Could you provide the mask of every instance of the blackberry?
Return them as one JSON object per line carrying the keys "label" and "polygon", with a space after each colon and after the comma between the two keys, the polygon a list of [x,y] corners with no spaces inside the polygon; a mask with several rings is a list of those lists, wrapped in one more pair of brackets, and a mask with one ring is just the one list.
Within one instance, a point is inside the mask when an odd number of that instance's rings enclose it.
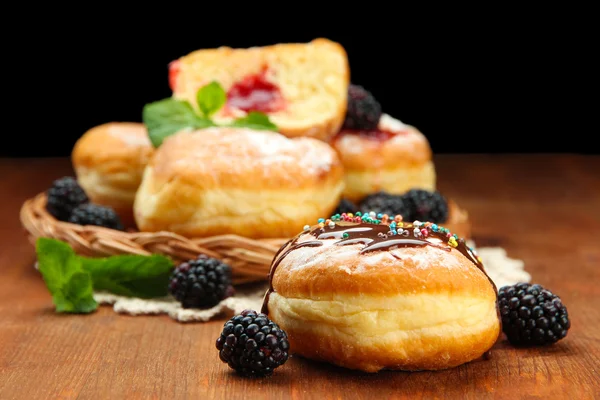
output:
{"label": "blackberry", "polygon": [[74,208],[68,220],[68,222],[80,225],[91,225],[105,227],[111,229],[123,231],[124,228],[119,217],[111,207],[90,203],[86,203],[78,206],[79,207]]}
{"label": "blackberry", "polygon": [[502,320],[502,328],[509,342],[515,345],[545,345],[554,343],[564,338],[570,327],[570,322],[566,308],[562,303],[559,297],[537,284],[519,283],[515,285],[501,287],[498,296],[498,304]]}
{"label": "blackberry", "polygon": [[183,308],[198,308],[202,309],[212,307],[218,304],[222,300],[233,295],[234,290],[231,281],[231,270],[230,266],[217,259],[201,254],[195,259],[179,264],[172,273],[170,279],[169,291],[181,304]]}
{"label": "blackberry", "polygon": [[443,223],[447,221],[449,212],[448,203],[445,197],[439,191],[430,191],[419,189],[411,189],[402,196],[410,212],[410,220],[414,221],[415,220],[426,222]]}
{"label": "blackberry", "polygon": [[352,213],[356,212],[358,209],[356,205],[348,199],[342,198],[335,209],[332,214]]}
{"label": "blackberry", "polygon": [[54,181],[52,185],[47,191],[47,197],[46,210],[57,219],[61,221],[67,221],[75,207],[90,202],[85,192],[80,186],[75,178],[67,176]]}
{"label": "blackberry", "polygon": [[347,110],[343,128],[347,129],[362,130],[369,130],[377,128],[382,112],[382,108],[380,104],[370,92],[358,85],[350,84],[348,90],[348,95]]}
{"label": "blackberry", "polygon": [[264,314],[249,310],[245,310],[239,315],[235,316],[225,323],[221,334],[216,341],[216,347],[219,351],[220,359],[237,372],[245,376],[259,377],[271,375],[274,369],[284,364],[288,359],[289,344],[286,332]]}
{"label": "blackberry", "polygon": [[404,220],[410,220],[410,211],[402,196],[388,193],[381,190],[380,192],[374,193],[367,196],[361,201],[360,208],[363,213],[372,211],[376,213],[386,214],[391,217],[401,214]]}

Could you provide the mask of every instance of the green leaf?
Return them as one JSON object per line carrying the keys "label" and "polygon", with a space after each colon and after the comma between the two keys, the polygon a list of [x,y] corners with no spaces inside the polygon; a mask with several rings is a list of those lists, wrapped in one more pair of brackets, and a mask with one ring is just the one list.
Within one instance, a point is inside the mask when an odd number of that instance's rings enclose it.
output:
{"label": "green leaf", "polygon": [[67,243],[55,239],[39,238],[36,244],[38,259],[39,269],[52,296],[57,312],[75,312],[86,313],[97,309],[97,304],[93,297],[93,290],[104,290],[115,294],[132,297],[147,298],[162,297],[168,295],[168,283],[174,264],[170,258],[160,255],[118,255],[101,258],[91,258],[77,255]]}
{"label": "green leaf", "polygon": [[132,297],[149,298],[166,296],[168,292],[169,277],[174,265],[170,259],[161,255],[142,256],[138,255],[117,255],[104,258],[88,258],[80,257],[83,269],[91,274],[95,290],[105,290],[115,294]]}
{"label": "green leaf", "polygon": [[266,114],[259,112],[251,111],[244,117],[238,119],[231,123],[231,126],[238,127],[243,127],[251,129],[260,130],[268,130],[277,131],[277,127],[269,118]]}
{"label": "green leaf", "polygon": [[82,269],[82,264],[79,258],[68,244],[58,240],[46,238],[39,238],[36,242],[36,248],[39,270],[53,299],[57,312],[66,313],[89,313],[97,309],[97,304],[93,297],[93,287],[90,275]]}
{"label": "green leaf", "polygon": [[89,274],[83,271],[79,271],[72,274],[68,279],[67,283],[64,287],[63,291],[59,292],[58,301],[56,304],[56,312],[66,312],[89,313],[97,309],[98,305],[93,297],[93,291],[92,280]]}
{"label": "green leaf", "polygon": [[199,109],[205,118],[209,118],[222,108],[226,101],[226,93],[220,84],[213,80],[212,82],[204,86],[198,90],[196,98]]}
{"label": "green leaf", "polygon": [[201,129],[211,126],[215,126],[213,122],[197,115],[189,102],[179,100],[172,98],[168,98],[147,104],[143,107],[142,119],[147,128],[149,137],[154,147],[159,147],[165,138],[175,133],[185,130]]}

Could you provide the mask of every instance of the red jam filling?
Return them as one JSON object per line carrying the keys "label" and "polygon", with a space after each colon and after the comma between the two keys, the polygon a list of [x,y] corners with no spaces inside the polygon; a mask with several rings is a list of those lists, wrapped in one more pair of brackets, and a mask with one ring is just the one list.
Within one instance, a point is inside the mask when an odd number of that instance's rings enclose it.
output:
{"label": "red jam filling", "polygon": [[357,135],[369,139],[376,141],[384,142],[397,135],[399,133],[395,133],[375,128],[377,129],[365,130],[351,130],[345,129],[339,132],[338,139],[345,135]]}
{"label": "red jam filling", "polygon": [[255,111],[266,113],[276,112],[282,110],[285,106],[285,102],[278,86],[266,79],[266,70],[263,70],[261,73],[247,76],[243,79],[232,86],[227,93],[227,107],[236,108],[246,112]]}
{"label": "red jam filling", "polygon": [[168,76],[169,86],[172,91],[175,91],[176,81],[176,79],[179,73],[180,67],[180,62],[179,60],[175,60],[169,64],[168,72]]}

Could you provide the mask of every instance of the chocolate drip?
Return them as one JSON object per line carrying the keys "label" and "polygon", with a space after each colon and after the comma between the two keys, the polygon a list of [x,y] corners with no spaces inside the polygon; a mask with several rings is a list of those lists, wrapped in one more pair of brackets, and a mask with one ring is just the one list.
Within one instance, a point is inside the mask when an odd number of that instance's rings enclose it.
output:
{"label": "chocolate drip", "polygon": [[[269,276],[269,288],[265,295],[262,307],[261,312],[268,315],[268,303],[270,295],[274,290],[272,282],[274,276],[274,272],[279,264],[288,254],[297,249],[304,247],[316,247],[324,245],[319,241],[310,241],[297,243],[298,236],[294,241],[289,241],[283,246],[280,249],[276,254],[271,269]],[[287,248],[284,252],[284,250],[287,246]]]}
{"label": "chocolate drip", "polygon": [[[268,303],[270,294],[274,292],[273,285],[273,279],[277,268],[283,259],[294,250],[304,247],[314,247],[321,246],[324,240],[338,240],[333,244],[338,246],[360,244],[365,246],[360,250],[360,254],[378,251],[390,251],[402,247],[417,247],[432,246],[450,252],[453,247],[467,258],[484,273],[497,293],[497,288],[485,271],[482,263],[470,248],[466,244],[464,239],[457,239],[442,228],[437,229],[427,228],[423,225],[417,226],[411,223],[398,224],[396,234],[392,232],[390,226],[385,224],[379,224],[339,221],[333,226],[314,226],[310,229],[298,235],[283,246],[274,257],[269,276],[269,288],[264,298],[262,312],[268,315]],[[299,242],[300,237],[307,234],[314,236],[315,240]],[[450,240],[456,240],[455,246],[450,245]],[[426,234],[420,233],[423,228],[428,229]],[[497,306],[497,314],[500,321],[500,314]],[[418,233],[414,234],[416,228]],[[394,257],[399,258],[392,253]]]}

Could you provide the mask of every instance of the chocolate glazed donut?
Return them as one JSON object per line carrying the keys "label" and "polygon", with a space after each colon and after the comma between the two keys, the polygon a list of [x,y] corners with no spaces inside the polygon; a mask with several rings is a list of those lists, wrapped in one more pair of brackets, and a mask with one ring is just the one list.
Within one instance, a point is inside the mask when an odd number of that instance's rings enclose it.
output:
{"label": "chocolate glazed donut", "polygon": [[283,246],[273,260],[269,278],[270,286],[265,296],[262,312],[266,313],[289,333],[293,352],[306,357],[368,372],[384,369],[419,370],[436,370],[456,366],[485,355],[497,340],[501,330],[497,301],[497,290],[476,253],[464,240],[441,226],[427,222],[403,223],[399,217],[378,219],[343,214],[334,216],[306,229]]}

